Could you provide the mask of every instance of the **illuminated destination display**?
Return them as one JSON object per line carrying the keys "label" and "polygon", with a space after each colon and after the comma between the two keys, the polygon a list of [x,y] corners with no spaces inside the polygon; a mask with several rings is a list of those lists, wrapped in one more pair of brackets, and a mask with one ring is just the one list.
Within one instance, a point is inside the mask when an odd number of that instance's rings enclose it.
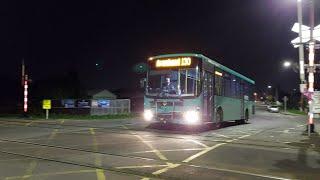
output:
{"label": "illuminated destination display", "polygon": [[180,58],[176,58],[162,59],[156,60],[156,65],[154,66],[159,67],[175,67],[186,66],[190,66],[191,64],[191,58],[189,57],[178,57]]}

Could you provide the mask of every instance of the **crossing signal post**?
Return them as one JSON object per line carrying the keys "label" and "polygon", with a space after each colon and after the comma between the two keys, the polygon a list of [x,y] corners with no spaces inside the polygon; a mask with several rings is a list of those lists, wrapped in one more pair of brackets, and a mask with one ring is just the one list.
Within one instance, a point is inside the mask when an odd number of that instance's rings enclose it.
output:
{"label": "crossing signal post", "polygon": [[27,114],[28,108],[28,75],[25,75],[24,82],[24,104],[23,108],[24,106],[23,110],[24,108],[24,114]]}
{"label": "crossing signal post", "polygon": [[[314,0],[310,0],[310,20],[311,24],[310,27],[302,25],[301,0],[298,0],[298,19],[299,23],[295,23],[293,27],[292,26],[292,31],[299,33],[299,36],[290,42],[295,46],[293,47],[299,47],[300,72],[300,76],[301,82],[300,89],[302,94],[314,94],[314,74],[317,67],[320,67],[320,64],[315,64],[314,62],[315,56],[315,52],[316,40],[320,41],[320,25],[314,27]],[[308,101],[309,105],[309,109],[307,125],[307,130],[309,137],[312,132],[313,134],[315,128],[313,118],[314,118],[314,114],[312,106],[314,100],[311,97]],[[309,43],[309,49],[308,64],[304,64],[303,54],[303,43]],[[308,88],[305,88],[307,84],[303,81],[305,76],[304,71],[305,67],[308,71]]]}

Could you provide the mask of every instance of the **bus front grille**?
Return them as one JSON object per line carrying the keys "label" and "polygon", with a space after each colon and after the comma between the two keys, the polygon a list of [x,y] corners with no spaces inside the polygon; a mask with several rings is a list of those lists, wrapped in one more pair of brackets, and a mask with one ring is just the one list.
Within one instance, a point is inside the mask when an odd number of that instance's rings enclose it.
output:
{"label": "bus front grille", "polygon": [[182,118],[182,114],[179,112],[173,112],[169,114],[157,114],[157,120],[162,121],[168,121],[176,119],[180,119]]}

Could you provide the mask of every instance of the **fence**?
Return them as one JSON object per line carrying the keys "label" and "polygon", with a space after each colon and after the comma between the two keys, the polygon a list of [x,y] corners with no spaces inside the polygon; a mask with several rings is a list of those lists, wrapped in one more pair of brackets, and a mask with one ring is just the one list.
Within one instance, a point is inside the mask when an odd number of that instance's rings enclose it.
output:
{"label": "fence", "polygon": [[119,114],[123,114],[130,113],[130,99],[113,99],[115,100],[100,99],[94,100],[96,99],[64,99],[62,100],[52,100],[52,107],[51,111],[54,113],[61,114],[83,114],[98,115]]}

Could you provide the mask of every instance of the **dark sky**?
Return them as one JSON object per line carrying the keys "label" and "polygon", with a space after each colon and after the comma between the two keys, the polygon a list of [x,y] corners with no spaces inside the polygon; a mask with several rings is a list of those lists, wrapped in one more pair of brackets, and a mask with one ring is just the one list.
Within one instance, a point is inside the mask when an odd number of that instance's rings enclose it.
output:
{"label": "dark sky", "polygon": [[[1,64],[0,69],[1,81],[7,85],[1,85],[1,94],[12,92],[12,88],[19,83],[21,58],[25,59],[29,73],[35,82],[57,76],[61,76],[71,69],[79,72],[82,84],[87,88],[117,88],[130,87],[139,82],[135,77],[131,67],[136,63],[145,62],[149,56],[168,53],[176,53],[191,52],[203,54],[255,80],[258,88],[262,89],[268,85],[280,84],[282,89],[298,88],[298,75],[289,70],[281,70],[281,60],[286,59],[298,60],[298,50],[293,48],[290,41],[296,37],[296,33],[291,32],[291,28],[296,19],[296,0],[191,0],[167,0],[89,1],[12,1],[0,1],[1,15],[0,42],[1,48],[0,54]],[[308,26],[308,4],[304,1],[304,21]],[[320,3],[316,0],[316,26],[320,21],[319,7]],[[96,62],[100,67],[96,68]]]}

